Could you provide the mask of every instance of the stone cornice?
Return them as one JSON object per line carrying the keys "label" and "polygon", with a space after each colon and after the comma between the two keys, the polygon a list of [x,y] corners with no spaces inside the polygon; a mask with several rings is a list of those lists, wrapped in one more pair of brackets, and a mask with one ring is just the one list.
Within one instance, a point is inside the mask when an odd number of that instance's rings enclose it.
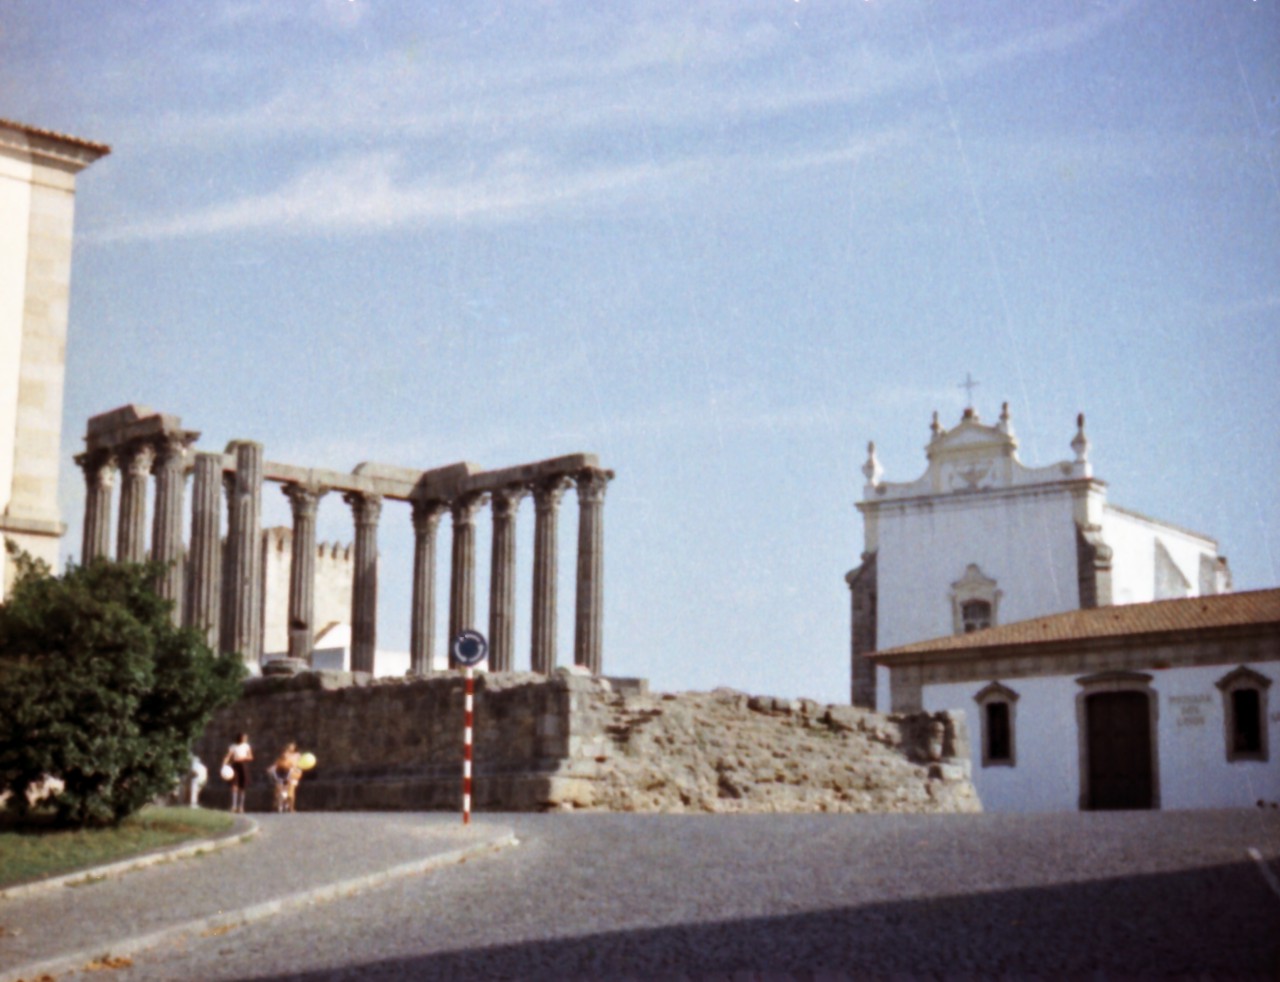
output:
{"label": "stone cornice", "polygon": [[18,534],[37,535],[53,537],[60,537],[66,532],[67,526],[64,522],[22,517],[9,514],[0,514],[0,533],[8,532]]}
{"label": "stone cornice", "polygon": [[877,497],[856,502],[855,506],[861,513],[903,510],[925,506],[963,508],[1015,498],[1056,495],[1064,492],[1072,494],[1093,492],[1105,493],[1107,483],[1097,478],[1087,477],[995,488],[982,488],[964,491],[930,492],[912,495]]}
{"label": "stone cornice", "polygon": [[111,146],[0,118],[0,149],[30,157],[36,162],[49,164],[78,171],[111,152]]}

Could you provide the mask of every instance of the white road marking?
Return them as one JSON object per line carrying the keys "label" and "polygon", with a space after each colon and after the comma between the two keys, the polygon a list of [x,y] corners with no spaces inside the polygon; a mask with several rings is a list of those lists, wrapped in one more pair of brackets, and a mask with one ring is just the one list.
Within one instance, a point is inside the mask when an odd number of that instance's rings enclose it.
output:
{"label": "white road marking", "polygon": [[1249,847],[1247,851],[1250,857],[1255,861],[1263,877],[1273,892],[1280,898],[1280,881],[1267,862],[1262,857],[1259,851],[1255,848]]}

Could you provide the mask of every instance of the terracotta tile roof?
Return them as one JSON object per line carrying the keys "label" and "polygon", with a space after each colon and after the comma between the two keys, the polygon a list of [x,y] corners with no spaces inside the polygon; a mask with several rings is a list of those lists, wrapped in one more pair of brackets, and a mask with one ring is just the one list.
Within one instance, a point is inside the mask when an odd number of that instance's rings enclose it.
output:
{"label": "terracotta tile roof", "polygon": [[12,120],[0,118],[0,127],[4,127],[17,130],[30,135],[60,141],[77,146],[105,155],[110,153],[112,149],[109,145],[49,130]]}
{"label": "terracotta tile roof", "polygon": [[1280,589],[1263,590],[1077,610],[994,627],[971,633],[928,640],[871,653],[871,657],[888,659],[919,654],[968,653],[986,649],[1192,631],[1221,628],[1273,625],[1280,629]]}

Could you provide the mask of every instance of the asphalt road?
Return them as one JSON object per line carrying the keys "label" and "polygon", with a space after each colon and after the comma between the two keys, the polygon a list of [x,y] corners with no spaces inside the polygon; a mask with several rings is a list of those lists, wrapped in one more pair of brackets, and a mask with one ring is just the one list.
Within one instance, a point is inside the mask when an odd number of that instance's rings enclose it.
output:
{"label": "asphalt road", "polygon": [[146,951],[111,977],[119,982],[174,979],[757,978],[1028,976],[1280,978],[1280,813],[1272,811],[1065,814],[1048,816],[717,816],[599,815],[502,816],[522,842],[512,849],[215,936]]}

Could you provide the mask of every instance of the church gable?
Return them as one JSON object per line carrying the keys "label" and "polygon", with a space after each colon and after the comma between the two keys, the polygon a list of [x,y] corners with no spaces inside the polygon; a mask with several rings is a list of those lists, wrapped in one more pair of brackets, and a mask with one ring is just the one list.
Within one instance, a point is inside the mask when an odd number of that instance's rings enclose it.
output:
{"label": "church gable", "polygon": [[1057,482],[1092,476],[1087,457],[1088,443],[1083,434],[1083,417],[1078,417],[1078,431],[1072,446],[1076,453],[1076,461],[1064,461],[1041,468],[1025,467],[1017,457],[1018,444],[1006,402],[996,425],[983,424],[975,408],[966,408],[959,423],[951,431],[941,427],[936,411],[931,426],[931,438],[926,448],[928,466],[924,475],[912,482],[884,482],[881,478],[883,472],[871,443],[863,472],[868,480],[864,496],[868,502],[932,495],[966,493]]}

